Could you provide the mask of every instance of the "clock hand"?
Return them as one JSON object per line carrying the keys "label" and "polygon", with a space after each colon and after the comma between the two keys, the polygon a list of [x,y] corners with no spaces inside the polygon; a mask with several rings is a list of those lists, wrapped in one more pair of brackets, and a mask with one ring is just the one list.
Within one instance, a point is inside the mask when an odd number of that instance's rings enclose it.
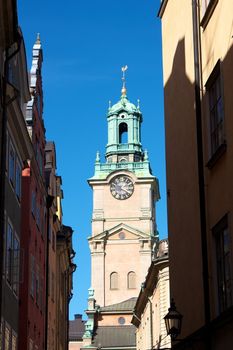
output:
{"label": "clock hand", "polygon": [[123,186],[122,189],[124,191],[129,194],[131,193]]}

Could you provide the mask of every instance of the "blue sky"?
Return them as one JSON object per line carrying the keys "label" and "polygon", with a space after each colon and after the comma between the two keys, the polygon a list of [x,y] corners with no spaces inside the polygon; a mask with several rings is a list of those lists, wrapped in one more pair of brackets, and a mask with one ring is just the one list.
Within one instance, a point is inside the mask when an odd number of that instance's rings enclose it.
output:
{"label": "blue sky", "polygon": [[76,252],[75,261],[78,267],[74,277],[74,294],[70,307],[70,318],[76,313],[83,313],[87,305],[87,291],[90,286],[90,257],[87,238],[91,233],[92,194],[86,180],[93,176],[96,151],[100,151],[102,161],[104,161],[105,146],[107,142],[107,125],[106,116],[109,100],[115,103],[119,100],[121,88],[121,67],[127,64],[127,90],[129,100],[135,104],[139,97],[144,120],[142,126],[142,144],[148,151],[153,173],[159,179],[161,198],[157,205],[157,224],[161,239],[167,236],[164,133],[161,34],[160,21],[156,16],[161,0],[69,0],[69,2],[48,0],[32,1],[18,0],[18,10],[19,22],[23,30],[28,60],[28,70],[31,65],[31,50],[39,31],[41,38],[44,58],[43,67],[44,115],[47,140],[55,140],[57,155],[57,174],[62,176],[64,193],[63,208],[63,222],[74,229],[74,248]]}

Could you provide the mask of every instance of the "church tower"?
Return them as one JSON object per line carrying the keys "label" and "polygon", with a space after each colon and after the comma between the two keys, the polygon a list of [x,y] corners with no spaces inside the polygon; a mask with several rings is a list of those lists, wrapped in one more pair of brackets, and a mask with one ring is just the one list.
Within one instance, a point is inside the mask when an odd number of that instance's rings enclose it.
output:
{"label": "church tower", "polygon": [[105,162],[101,163],[99,152],[97,152],[94,176],[88,180],[93,192],[92,235],[88,238],[91,254],[91,284],[96,302],[100,307],[116,304],[137,296],[144,280],[151,262],[153,251],[157,238],[157,234],[155,218],[155,203],[159,198],[158,180],[152,174],[147,152],[143,150],[141,142],[141,133],[142,115],[138,101],[137,106],[131,103],[128,98],[125,83],[125,71],[128,67],[123,67],[123,85],[119,102],[109,107],[107,115],[108,133],[108,141],[105,154]]}

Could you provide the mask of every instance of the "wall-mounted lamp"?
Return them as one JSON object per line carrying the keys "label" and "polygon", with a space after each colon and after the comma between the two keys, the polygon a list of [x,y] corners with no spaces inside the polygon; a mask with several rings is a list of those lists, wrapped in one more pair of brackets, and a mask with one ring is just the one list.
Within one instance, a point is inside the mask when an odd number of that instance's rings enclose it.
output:
{"label": "wall-mounted lamp", "polygon": [[175,340],[177,337],[181,332],[181,328],[182,320],[183,316],[176,310],[174,299],[172,299],[171,302],[170,309],[169,307],[168,312],[164,318],[167,332],[168,335],[170,335],[172,340]]}

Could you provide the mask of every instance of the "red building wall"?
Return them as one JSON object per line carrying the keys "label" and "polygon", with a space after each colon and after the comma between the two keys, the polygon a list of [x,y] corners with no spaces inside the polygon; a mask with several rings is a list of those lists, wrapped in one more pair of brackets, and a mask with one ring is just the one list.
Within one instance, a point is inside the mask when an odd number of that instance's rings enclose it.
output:
{"label": "red building wall", "polygon": [[26,121],[29,133],[31,138],[34,151],[32,156],[22,173],[22,208],[21,245],[22,255],[21,259],[22,273],[22,282],[20,285],[19,336],[19,350],[33,350],[31,349],[40,350],[45,349],[45,335],[46,317],[45,313],[46,293],[46,256],[47,236],[46,203],[46,192],[44,172],[44,168],[45,130],[42,116],[43,104],[43,98],[41,74],[42,56],[42,51],[39,37],[33,47],[33,62],[31,70],[30,86],[32,98],[27,107]]}

